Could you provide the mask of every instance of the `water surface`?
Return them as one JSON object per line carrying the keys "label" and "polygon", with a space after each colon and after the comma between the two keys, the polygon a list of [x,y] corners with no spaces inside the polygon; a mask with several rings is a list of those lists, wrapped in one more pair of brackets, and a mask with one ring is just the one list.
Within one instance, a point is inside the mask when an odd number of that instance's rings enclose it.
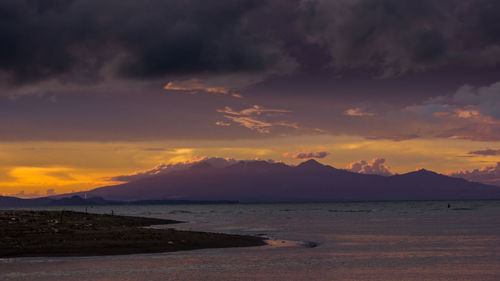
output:
{"label": "water surface", "polygon": [[[187,221],[187,223],[167,226],[179,229],[258,235],[275,239],[279,242],[269,246],[248,248],[210,249],[170,253],[117,256],[85,257],[0,259],[0,280],[242,280],[500,280],[500,201],[422,201],[418,202],[371,202],[349,203],[192,205],[106,206],[87,207],[89,212],[164,218]],[[66,207],[62,209],[83,211],[86,207]],[[294,243],[280,243],[281,239]]]}

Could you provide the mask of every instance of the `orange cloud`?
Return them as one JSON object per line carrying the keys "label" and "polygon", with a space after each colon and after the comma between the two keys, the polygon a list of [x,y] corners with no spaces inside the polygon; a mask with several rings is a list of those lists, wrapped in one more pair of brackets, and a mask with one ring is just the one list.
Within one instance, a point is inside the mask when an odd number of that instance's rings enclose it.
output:
{"label": "orange cloud", "polygon": [[[265,108],[261,106],[257,105],[253,105],[252,107],[237,111],[228,106],[222,109],[215,110],[220,113],[225,113],[224,117],[230,120],[251,130],[254,130],[260,133],[270,133],[270,128],[274,126],[281,126],[285,127],[298,128],[298,124],[283,121],[277,122],[272,122],[260,119],[258,116],[269,117],[268,115],[274,113],[287,113],[292,111],[281,109],[277,109]],[[218,121],[215,125],[224,126],[228,126],[231,124]]]}
{"label": "orange cloud", "polygon": [[[324,133],[327,131],[317,128],[311,128],[301,127],[297,122],[281,121],[273,121],[277,116],[281,116],[285,113],[290,113],[290,110],[273,108],[268,108],[258,105],[254,105],[251,107],[237,111],[228,106],[222,109],[215,110],[220,113],[225,113],[224,117],[234,122],[251,130],[266,134],[271,133],[271,128],[275,127],[286,128],[290,128],[295,130],[306,131],[316,133]],[[218,121],[215,125],[224,126],[229,126],[229,123]]]}
{"label": "orange cloud", "polygon": [[175,91],[186,92],[190,94],[195,94],[199,92],[204,92],[214,94],[226,95],[230,95],[236,98],[242,98],[242,95],[232,90],[225,87],[209,85],[198,79],[194,78],[189,80],[177,81],[171,81],[167,83],[164,87],[165,90],[170,91]]}
{"label": "orange cloud", "polygon": [[218,126],[227,127],[227,126],[231,126],[231,123],[222,121],[217,121],[215,124]]}
{"label": "orange cloud", "polygon": [[273,113],[271,112],[278,113],[288,113],[292,111],[281,109],[273,109],[265,108],[261,106],[257,105],[253,105],[252,107],[239,111],[235,111],[231,109],[231,108],[227,106],[223,109],[217,109],[217,112],[223,113],[240,116],[260,115],[264,113]]}
{"label": "orange cloud", "polygon": [[361,110],[363,109],[357,108],[352,108],[350,109],[346,109],[348,110],[344,111],[344,115],[351,116],[359,117],[366,116],[375,116],[375,114],[373,113],[368,112]]}
{"label": "orange cloud", "polygon": [[234,122],[239,124],[249,129],[254,130],[260,133],[270,133],[270,128],[274,125],[271,123],[267,122],[256,119],[257,118],[247,117],[235,116],[225,115],[224,117],[228,118]]}

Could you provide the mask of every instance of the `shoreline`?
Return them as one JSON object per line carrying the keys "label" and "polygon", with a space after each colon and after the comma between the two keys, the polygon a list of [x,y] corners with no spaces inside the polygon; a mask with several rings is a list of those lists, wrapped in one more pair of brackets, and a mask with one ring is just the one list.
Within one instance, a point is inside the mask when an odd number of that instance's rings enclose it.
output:
{"label": "shoreline", "polygon": [[116,255],[169,252],[199,249],[262,246],[267,245],[264,238],[260,237],[217,233],[175,230],[170,228],[164,229],[152,228],[148,226],[181,223],[180,221],[162,219],[98,214],[69,211],[38,211],[6,210],[0,212],[0,258],[26,257],[89,256]]}

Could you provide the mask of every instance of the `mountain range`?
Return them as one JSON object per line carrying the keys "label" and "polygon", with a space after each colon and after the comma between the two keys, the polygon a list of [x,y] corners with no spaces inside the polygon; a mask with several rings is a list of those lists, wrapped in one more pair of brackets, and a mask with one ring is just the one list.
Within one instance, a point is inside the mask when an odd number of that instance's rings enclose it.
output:
{"label": "mountain range", "polygon": [[97,188],[86,192],[58,195],[56,199],[72,196],[89,197],[100,197],[106,200],[132,201],[141,200],[188,200],[205,201],[224,200],[246,202],[294,202],[317,201],[365,201],[388,200],[437,200],[500,199],[500,187],[477,183],[458,178],[454,178],[423,169],[418,171],[398,175],[386,176],[356,173],[324,165],[312,159],[295,166],[264,161],[240,161],[225,167],[216,167],[207,162],[199,162],[185,169],[150,175],[125,183]]}
{"label": "mountain range", "polygon": [[101,197],[83,198],[77,195],[65,196],[61,198],[56,198],[44,197],[32,199],[25,199],[8,196],[0,196],[0,207],[35,207],[58,206],[85,206],[108,205],[158,205],[167,204],[171,205],[186,204],[224,204],[239,203],[236,201],[221,200],[211,201],[177,200],[141,200],[127,201],[107,200]]}

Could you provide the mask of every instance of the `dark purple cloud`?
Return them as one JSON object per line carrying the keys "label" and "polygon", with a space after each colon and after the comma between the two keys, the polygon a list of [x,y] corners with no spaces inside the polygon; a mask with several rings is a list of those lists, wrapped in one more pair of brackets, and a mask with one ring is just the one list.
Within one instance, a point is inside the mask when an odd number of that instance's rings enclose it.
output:
{"label": "dark purple cloud", "polygon": [[366,69],[376,76],[388,77],[412,71],[420,71],[452,65],[481,66],[495,65],[498,61],[500,32],[496,19],[500,13],[500,4],[493,0],[471,1],[434,1],[360,0],[322,1],[219,0],[211,2],[195,0],[181,1],[147,1],[113,0],[104,2],[93,0],[8,0],[0,2],[0,35],[2,39],[0,50],[0,69],[3,73],[2,77],[16,83],[58,77],[64,80],[98,80],[110,74],[123,78],[152,78],[172,74],[220,73],[235,72],[264,72],[286,57],[295,60],[301,72],[315,72],[319,69],[337,73],[350,69]]}
{"label": "dark purple cloud", "polygon": [[68,79],[68,75],[89,78],[94,77],[103,71],[126,78],[153,78],[168,74],[211,72],[261,71],[271,66],[278,56],[275,51],[262,45],[263,41],[255,39],[245,26],[247,14],[263,5],[265,1],[255,1],[243,0],[235,1],[217,0],[216,4],[197,0],[179,1],[147,1],[113,0],[104,2],[92,0],[70,0],[66,1],[50,0],[8,0],[0,2],[0,35],[2,39],[0,50],[0,70],[5,72],[12,82],[20,83],[59,76]]}
{"label": "dark purple cloud", "polygon": [[[500,4],[496,1],[459,1],[455,0],[435,1],[428,0],[418,1],[400,1],[396,0],[326,1],[319,0],[307,2],[311,21],[307,21],[310,33],[309,40],[329,46],[334,67],[338,69],[347,68],[371,68],[383,78],[411,71],[419,72],[431,68],[438,68],[447,65],[460,65],[495,64],[498,60],[498,51],[497,44],[500,39],[500,29],[494,19],[500,12]],[[467,42],[469,38],[474,38],[474,43]]]}
{"label": "dark purple cloud", "polygon": [[471,151],[467,154],[475,155],[488,156],[493,156],[500,155],[500,149],[495,150],[493,149],[485,149],[483,150]]}
{"label": "dark purple cloud", "polygon": [[500,116],[497,109],[500,105],[500,82],[480,87],[476,87],[469,85],[462,85],[453,95],[445,96],[437,96],[426,101],[421,104],[409,106],[402,110],[403,114],[411,118],[414,124],[414,128],[421,126],[420,131],[424,134],[440,137],[466,139],[482,141],[495,141],[500,140]]}
{"label": "dark purple cloud", "polygon": [[318,151],[314,152],[299,152],[295,153],[291,152],[287,152],[283,154],[283,157],[297,159],[321,159],[326,157],[331,154],[330,153],[326,151]]}

